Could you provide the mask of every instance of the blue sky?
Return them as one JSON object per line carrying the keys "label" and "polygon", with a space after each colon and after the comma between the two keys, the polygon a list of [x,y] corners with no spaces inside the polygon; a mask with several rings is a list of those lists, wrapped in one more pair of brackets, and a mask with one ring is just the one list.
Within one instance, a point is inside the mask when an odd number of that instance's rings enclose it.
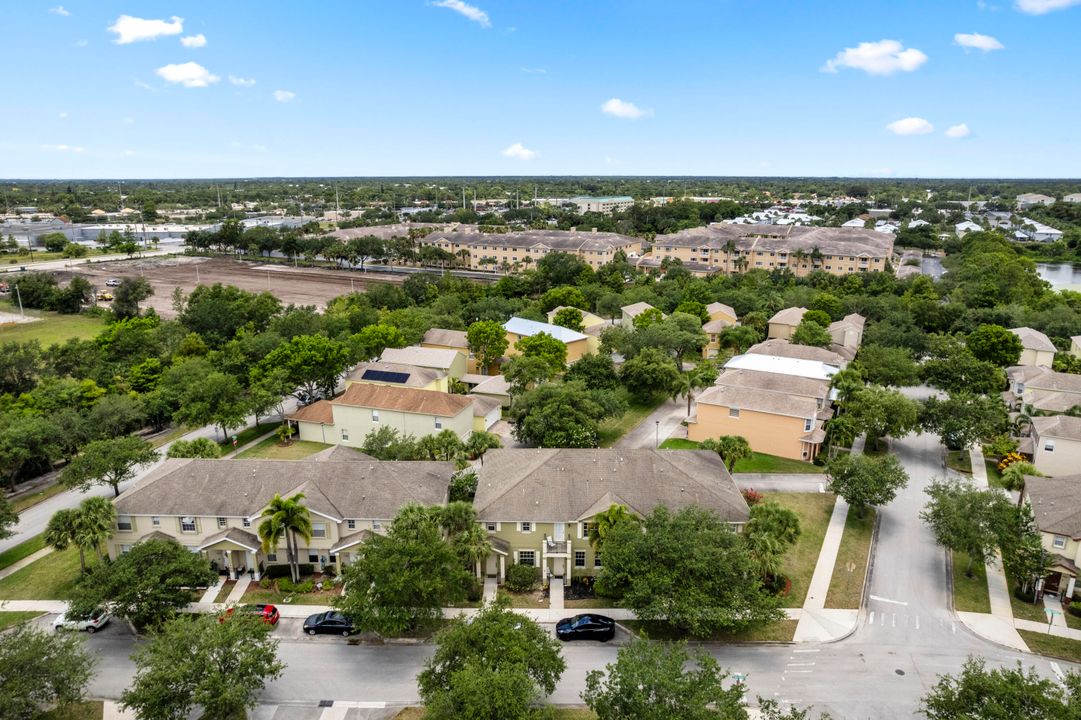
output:
{"label": "blue sky", "polygon": [[0,154],[0,177],[34,178],[439,175],[810,175],[960,177],[1081,177],[1081,0],[832,0],[669,0],[356,0],[352,2],[125,2],[70,0],[9,3],[4,11],[6,72]]}

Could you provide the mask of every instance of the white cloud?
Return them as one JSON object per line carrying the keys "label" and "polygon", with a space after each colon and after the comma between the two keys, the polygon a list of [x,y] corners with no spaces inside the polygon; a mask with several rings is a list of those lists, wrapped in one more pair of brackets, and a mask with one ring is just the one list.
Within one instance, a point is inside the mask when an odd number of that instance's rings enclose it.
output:
{"label": "white cloud", "polygon": [[206,87],[219,81],[220,77],[212,74],[204,67],[194,61],[180,64],[170,64],[157,69],[155,73],[169,83],[177,83],[189,88],[195,88]]}
{"label": "white cloud", "polygon": [[204,34],[201,33],[196,35],[181,37],[180,42],[184,47],[193,49],[205,47],[207,44],[207,40]]}
{"label": "white cloud", "polygon": [[462,15],[486,28],[491,27],[491,23],[489,17],[486,12],[475,6],[467,3],[462,0],[438,0],[432,3],[433,6],[449,9]]}
{"label": "white cloud", "polygon": [[618,98],[611,98],[601,105],[602,112],[619,118],[628,119],[636,119],[654,114],[652,110],[644,110],[639,108],[631,102],[625,101]]}
{"label": "white cloud", "polygon": [[296,94],[294,92],[286,90],[274,90],[273,95],[275,100],[281,103],[286,103],[290,102],[296,98]]}
{"label": "white cloud", "polygon": [[124,151],[123,155],[127,157],[131,157],[136,155],[136,151],[129,149]]}
{"label": "white cloud", "polygon": [[522,67],[521,70],[523,73],[532,74],[546,74],[546,69],[542,68],[538,68]]}
{"label": "white cloud", "polygon": [[228,77],[229,82],[233,85],[245,87],[250,87],[256,85],[256,80],[253,78],[246,78],[235,76],[230,74]]}
{"label": "white cloud", "polygon": [[69,115],[70,114],[66,111],[62,111],[58,113],[58,117],[61,119],[66,119]]}
{"label": "white cloud", "polygon": [[889,75],[899,71],[910,72],[915,70],[925,63],[929,57],[921,51],[913,48],[905,48],[900,41],[884,39],[877,42],[861,42],[856,48],[847,48],[838,53],[833,59],[827,61],[821,71],[834,73],[844,67],[862,70],[872,75]]}
{"label": "white cloud", "polygon": [[42,149],[60,152],[84,153],[84,149],[83,147],[67,145],[68,144],[44,144],[40,146]]}
{"label": "white cloud", "polygon": [[49,9],[48,11],[49,13],[65,17],[69,17],[71,13],[61,5]]}
{"label": "white cloud", "polygon": [[918,135],[932,133],[934,129],[933,125],[925,119],[917,117],[909,117],[889,123],[885,128],[897,135]]}
{"label": "white cloud", "polygon": [[87,47],[89,43],[89,41],[85,39],[81,39],[77,41],[76,40],[75,46],[80,48]]}
{"label": "white cloud", "polygon": [[1035,15],[1040,15],[1059,10],[1061,10],[1081,4],[1081,0],[1016,0],[1015,5],[1018,10],[1025,13]]}
{"label": "white cloud", "polygon": [[965,122],[950,127],[945,131],[945,135],[950,138],[958,139],[968,137],[972,132]]}
{"label": "white cloud", "polygon": [[160,19],[143,19],[122,14],[107,30],[117,35],[116,44],[127,44],[139,41],[151,40],[164,36],[180,35],[183,31],[183,18],[174,16],[168,21]]}
{"label": "white cloud", "polygon": [[954,38],[955,44],[968,49],[976,49],[986,52],[1003,49],[1003,44],[995,37],[978,33],[967,34],[965,33],[955,33]]}
{"label": "white cloud", "polygon": [[501,154],[505,157],[527,161],[535,158],[538,154],[536,151],[526,148],[519,142],[511,145],[503,150]]}

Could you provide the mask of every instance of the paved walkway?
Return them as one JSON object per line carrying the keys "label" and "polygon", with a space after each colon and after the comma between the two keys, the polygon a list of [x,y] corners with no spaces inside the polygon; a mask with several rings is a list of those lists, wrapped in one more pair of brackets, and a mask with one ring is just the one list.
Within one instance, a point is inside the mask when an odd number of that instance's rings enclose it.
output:
{"label": "paved walkway", "polygon": [[226,582],[227,576],[219,575],[217,582],[206,590],[199,602],[202,604],[213,604],[216,598],[218,593],[222,588]]}
{"label": "paved walkway", "polygon": [[491,603],[496,599],[498,591],[498,582],[496,578],[486,577],[484,581],[482,601],[486,603]]}
{"label": "paved walkway", "polygon": [[233,458],[253,447],[268,438],[274,436],[278,428],[274,428],[249,442],[231,451],[222,457]]}
{"label": "paved walkway", "polygon": [[50,554],[55,550],[51,547],[47,546],[46,547],[16,562],[0,571],[0,579],[4,578],[34,562]]}
{"label": "paved walkway", "polygon": [[247,590],[251,582],[250,576],[245,575],[238,579],[236,583],[226,599],[226,604],[233,604],[241,602],[242,597]]}
{"label": "paved walkway", "polygon": [[669,399],[660,405],[637,425],[626,432],[615,444],[615,448],[630,449],[655,448],[661,442],[668,438],[686,417],[686,405],[685,400],[674,400]]}

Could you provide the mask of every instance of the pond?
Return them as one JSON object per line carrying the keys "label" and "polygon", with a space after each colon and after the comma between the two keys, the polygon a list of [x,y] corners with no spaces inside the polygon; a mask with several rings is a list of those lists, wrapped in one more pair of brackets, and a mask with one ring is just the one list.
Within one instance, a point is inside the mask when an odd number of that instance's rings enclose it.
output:
{"label": "pond", "polygon": [[1077,291],[1081,291],[1081,264],[1061,263],[1037,263],[1037,271],[1040,277],[1050,283],[1055,290],[1061,290],[1065,289]]}

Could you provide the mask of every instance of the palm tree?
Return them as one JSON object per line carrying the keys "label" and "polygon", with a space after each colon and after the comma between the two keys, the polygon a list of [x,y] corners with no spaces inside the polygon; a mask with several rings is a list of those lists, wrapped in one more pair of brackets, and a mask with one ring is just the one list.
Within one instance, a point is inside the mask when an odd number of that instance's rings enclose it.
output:
{"label": "palm tree", "polygon": [[726,269],[725,270],[726,274],[731,274],[731,259],[733,254],[736,250],[736,244],[734,240],[730,238],[724,243],[723,248],[725,252]]}
{"label": "palm tree", "polygon": [[81,572],[86,573],[85,554],[83,547],[76,543],[79,511],[75,509],[62,509],[53,514],[48,523],[44,533],[46,544],[58,551],[62,551],[73,545],[78,546]]}
{"label": "palm tree", "polygon": [[116,511],[114,505],[107,499],[103,497],[91,497],[82,501],[78,510],[78,517],[75,542],[80,549],[90,549],[94,551],[100,561],[103,560],[102,545],[112,534],[116,517]]}
{"label": "palm tree", "polygon": [[767,582],[776,576],[781,570],[784,554],[784,549],[781,542],[767,533],[758,533],[746,536],[753,563],[763,582]]}
{"label": "palm tree", "polygon": [[797,270],[806,261],[807,257],[807,252],[801,248],[796,250],[792,253],[792,257],[795,259],[796,263]]}
{"label": "palm tree", "polygon": [[490,554],[492,550],[487,531],[474,521],[469,527],[455,536],[453,540],[453,545],[455,552],[467,568],[479,575],[481,564]]}
{"label": "palm tree", "polygon": [[439,524],[445,535],[449,540],[466,531],[471,527],[476,526],[476,515],[472,504],[464,501],[454,501],[439,509]]}
{"label": "palm tree", "polygon": [[624,523],[639,524],[639,519],[625,505],[613,504],[606,510],[596,515],[590,524],[588,533],[591,546],[599,553],[606,538],[615,527]]}
{"label": "palm tree", "polygon": [[300,503],[306,497],[302,492],[285,499],[277,493],[260,516],[264,519],[257,530],[264,552],[268,553],[277,546],[282,537],[286,539],[287,557],[293,582],[299,582],[299,572],[297,536],[303,537],[306,543],[312,538],[312,527],[309,510]]}
{"label": "palm tree", "polygon": [[1018,507],[1022,506],[1024,500],[1025,490],[1025,475],[1029,476],[1044,477],[1044,474],[1037,469],[1032,463],[1025,461],[1019,461],[1011,464],[1002,472],[1001,477],[1003,484],[1008,490],[1019,492]]}
{"label": "palm tree", "polygon": [[503,447],[500,438],[497,434],[481,431],[473,431],[465,444],[465,451],[469,458],[474,459],[480,458],[483,465],[483,455],[489,449],[498,448]]}

